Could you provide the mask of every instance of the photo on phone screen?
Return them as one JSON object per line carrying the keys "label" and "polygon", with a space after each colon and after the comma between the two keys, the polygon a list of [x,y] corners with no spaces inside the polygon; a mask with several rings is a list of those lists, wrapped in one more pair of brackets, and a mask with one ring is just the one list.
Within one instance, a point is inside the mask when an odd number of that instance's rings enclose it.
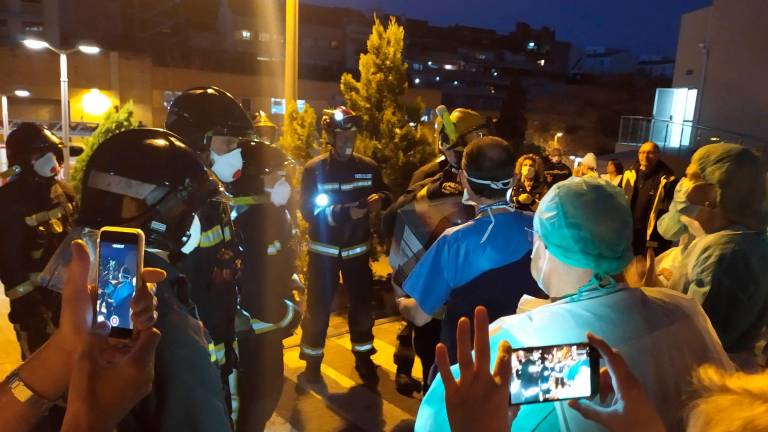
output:
{"label": "photo on phone screen", "polygon": [[99,243],[98,296],[96,308],[97,314],[97,321],[107,321],[115,329],[125,329],[129,330],[133,328],[131,318],[131,301],[134,295],[137,281],[138,253],[138,244],[134,242],[124,242],[102,233]]}
{"label": "photo on phone screen", "polygon": [[522,349],[513,349],[511,360],[512,364],[512,379],[510,387],[510,398],[512,404],[527,404],[589,397],[595,395],[598,388],[599,372],[599,358],[595,349],[585,343],[539,347],[534,347]]}

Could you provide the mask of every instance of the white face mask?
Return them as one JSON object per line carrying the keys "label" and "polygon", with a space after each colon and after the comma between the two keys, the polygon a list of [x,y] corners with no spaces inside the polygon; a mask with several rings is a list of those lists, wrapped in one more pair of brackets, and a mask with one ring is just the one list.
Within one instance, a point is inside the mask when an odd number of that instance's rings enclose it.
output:
{"label": "white face mask", "polygon": [[58,162],[55,157],[53,153],[48,153],[33,162],[33,168],[36,173],[40,176],[44,178],[49,178],[54,176],[58,174],[60,168]]}
{"label": "white face mask", "polygon": [[695,238],[699,238],[705,236],[707,234],[699,222],[691,217],[684,215],[680,215],[680,222],[686,226],[688,230]]}
{"label": "white face mask", "polygon": [[526,166],[522,168],[522,173],[524,177],[529,179],[534,177],[536,172],[534,167],[528,166]]}
{"label": "white face mask", "polygon": [[202,230],[200,220],[196,214],[188,231],[188,236],[187,240],[181,250],[184,254],[188,254],[192,252],[199,245],[201,238],[201,234]]}
{"label": "white face mask", "polygon": [[283,178],[281,178],[274,184],[272,188],[265,188],[266,191],[270,193],[270,199],[273,204],[279,207],[287,204],[290,198],[292,189],[290,185],[283,176]]}
{"label": "white face mask", "polygon": [[237,149],[223,155],[219,155],[214,152],[211,152],[211,158],[213,162],[212,170],[223,183],[230,183],[240,177],[243,166],[243,161],[241,153],[241,149]]}
{"label": "white face mask", "polygon": [[537,255],[537,251],[542,247],[543,243],[539,240],[540,241],[535,241],[531,256],[532,260],[532,275],[537,284],[543,291],[549,295],[549,293],[545,287],[543,282],[544,280],[544,275],[549,259],[549,253],[545,248],[541,253],[546,254],[540,267],[536,273],[534,266],[535,260],[541,259]]}

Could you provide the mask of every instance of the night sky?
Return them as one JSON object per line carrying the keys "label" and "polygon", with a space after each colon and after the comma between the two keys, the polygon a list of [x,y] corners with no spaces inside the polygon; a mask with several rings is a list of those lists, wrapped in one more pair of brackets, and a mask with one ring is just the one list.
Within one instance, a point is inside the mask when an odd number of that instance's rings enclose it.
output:
{"label": "night sky", "polygon": [[712,0],[400,0],[306,0],[310,3],[350,7],[367,11],[374,10],[427,20],[436,25],[449,25],[456,24],[492,28],[504,33],[514,30],[516,21],[526,21],[536,28],[546,24],[556,30],[558,39],[573,42],[577,47],[600,46],[631,49],[636,55],[657,54],[673,56],[675,52],[681,15],[712,4]]}

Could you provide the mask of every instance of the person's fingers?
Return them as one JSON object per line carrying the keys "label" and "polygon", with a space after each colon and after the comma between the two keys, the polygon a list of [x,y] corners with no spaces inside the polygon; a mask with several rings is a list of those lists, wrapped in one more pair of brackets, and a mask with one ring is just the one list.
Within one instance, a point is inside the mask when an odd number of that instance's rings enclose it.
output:
{"label": "person's fingers", "polygon": [[605,416],[609,413],[609,409],[601,407],[589,401],[572,399],[568,401],[568,406],[586,419],[605,426]]}
{"label": "person's fingers", "polygon": [[493,375],[499,379],[499,383],[505,387],[503,388],[509,389],[512,373],[511,359],[512,349],[510,345],[507,341],[502,341],[499,347],[499,349]]}
{"label": "person's fingers", "polygon": [[508,424],[511,426],[518,414],[520,410],[520,406],[518,405],[510,405],[508,408],[507,412],[508,416]]}
{"label": "person's fingers", "polygon": [[88,288],[88,276],[90,265],[90,257],[85,243],[80,240],[74,240],[71,245],[71,260],[67,268],[64,285],[62,291],[62,299],[63,315],[72,314],[69,318],[78,321],[87,317],[93,307],[91,294]]}
{"label": "person's fingers", "polygon": [[597,348],[601,355],[605,360],[608,369],[612,378],[614,391],[621,393],[623,388],[630,384],[630,381],[633,377],[629,371],[626,363],[622,356],[605,341],[601,338],[591,333],[587,333],[587,338],[590,344]]}
{"label": "person's fingers", "polygon": [[134,329],[139,330],[139,331],[148,329],[154,326],[157,320],[158,315],[157,311],[151,310],[141,314],[135,312],[131,314],[131,319],[133,323]]}
{"label": "person's fingers", "polygon": [[92,332],[96,334],[105,335],[103,336],[108,336],[111,330],[111,325],[106,321],[100,321],[93,326]]}
{"label": "person's fingers", "polygon": [[129,356],[134,363],[141,366],[152,364],[154,360],[156,348],[160,341],[161,333],[156,329],[150,329],[146,330],[140,331],[134,347],[130,355]]}
{"label": "person's fingers", "polygon": [[609,397],[614,391],[612,383],[612,378],[607,368],[601,368],[600,372],[599,381],[599,399],[601,403],[605,403]]}
{"label": "person's fingers", "polygon": [[467,379],[471,380],[472,375],[474,368],[474,362],[472,356],[471,349],[470,322],[468,318],[462,317],[459,321],[457,327],[457,356],[460,372],[460,379],[463,380]]}
{"label": "person's fingers", "polygon": [[485,373],[489,373],[490,359],[490,351],[488,325],[488,313],[484,306],[478,306],[474,312],[474,344],[476,371],[482,371]]}
{"label": "person's fingers", "polygon": [[435,362],[445,387],[446,394],[452,394],[456,390],[457,384],[455,379],[450,369],[450,362],[446,345],[439,342],[435,349]]}
{"label": "person's fingers", "polygon": [[145,283],[152,283],[156,284],[162,281],[166,278],[166,273],[164,270],[156,268],[144,268],[142,271],[142,281]]}

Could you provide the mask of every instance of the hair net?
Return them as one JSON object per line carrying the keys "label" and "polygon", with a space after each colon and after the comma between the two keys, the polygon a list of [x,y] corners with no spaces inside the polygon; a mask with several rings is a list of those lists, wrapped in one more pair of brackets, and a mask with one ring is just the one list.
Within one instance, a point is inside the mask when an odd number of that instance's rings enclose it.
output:
{"label": "hair net", "polygon": [[694,153],[692,162],[701,175],[705,182],[713,184],[718,188],[718,206],[732,223],[753,229],[764,229],[768,224],[768,215],[765,208],[766,188],[766,172],[765,165],[755,153],[741,145],[725,143],[706,145]]}
{"label": "hair net", "polygon": [[608,275],[620,273],[632,259],[632,216],[626,199],[621,190],[608,182],[594,178],[581,178],[574,177],[553,186],[540,203],[534,218],[534,227],[549,252],[561,261],[574,267],[590,269],[599,274]]}

